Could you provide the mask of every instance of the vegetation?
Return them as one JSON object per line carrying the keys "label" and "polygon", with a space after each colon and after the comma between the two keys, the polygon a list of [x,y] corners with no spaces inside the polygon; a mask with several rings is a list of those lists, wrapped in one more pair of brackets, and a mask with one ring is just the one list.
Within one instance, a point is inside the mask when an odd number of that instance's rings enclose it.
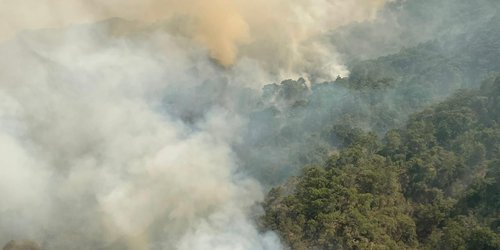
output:
{"label": "vegetation", "polygon": [[[498,1],[482,0],[477,4],[463,0],[440,1],[396,1],[388,11],[402,11],[383,19],[379,23],[361,24],[347,29],[347,35],[337,38],[346,42],[339,49],[349,57],[351,75],[347,78],[340,77],[334,82],[312,85],[310,89],[301,81],[288,81],[266,87],[261,102],[261,109],[255,112],[250,120],[255,129],[269,131],[261,137],[251,135],[250,146],[263,150],[254,150],[255,155],[242,155],[243,162],[250,164],[260,174],[259,179],[270,185],[281,184],[270,191],[264,203],[265,214],[262,218],[263,228],[275,230],[292,249],[500,249],[500,76],[496,76],[500,71],[500,18]],[[412,46],[391,55],[360,61],[363,57],[374,58],[379,52],[369,50],[381,48],[391,34],[397,38],[408,35],[409,41],[393,41]],[[402,33],[388,34],[376,26],[384,28],[391,23],[392,18],[396,18],[403,28],[391,27]],[[434,31],[414,44],[410,41],[422,33],[420,27],[412,27],[416,22]],[[425,21],[431,17],[442,18],[429,28]],[[444,17],[440,16],[441,10],[449,8],[455,14]],[[368,46],[363,46],[362,40],[369,41]],[[287,178],[295,173],[301,173],[296,177]]]}
{"label": "vegetation", "polygon": [[293,182],[271,190],[264,204],[266,214],[262,219],[264,227],[278,231],[283,240],[294,249],[500,249],[500,76],[484,82],[481,88],[476,90],[460,91],[445,101],[412,115],[404,128],[391,130],[380,140],[376,134],[345,125],[332,128],[332,135],[345,147],[332,154],[324,164],[306,167],[298,178],[293,178]]}
{"label": "vegetation", "polygon": [[[339,129],[354,127],[382,136],[390,130],[404,126],[412,114],[444,100],[460,89],[479,89],[481,82],[495,75],[500,69],[500,14],[481,16],[481,24],[469,29],[461,29],[438,39],[428,41],[417,46],[403,49],[398,53],[374,59],[352,63],[350,77],[339,77],[335,82],[314,83],[310,86],[306,85],[303,80],[293,81],[285,81],[280,84],[272,84],[265,87],[258,107],[250,115],[250,132],[243,135],[246,143],[236,150],[242,161],[257,179],[270,186],[282,183],[289,176],[299,173],[305,164],[321,164],[326,160],[331,149],[344,146],[342,140],[338,140]],[[415,4],[420,1],[406,1]],[[460,116],[462,111],[456,111]],[[469,1],[469,5],[475,4]]]}

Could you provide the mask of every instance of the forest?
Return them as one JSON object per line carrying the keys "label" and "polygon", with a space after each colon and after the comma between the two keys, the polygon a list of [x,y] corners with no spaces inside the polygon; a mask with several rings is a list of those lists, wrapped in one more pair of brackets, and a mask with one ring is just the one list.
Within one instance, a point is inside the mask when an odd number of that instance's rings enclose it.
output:
{"label": "forest", "polygon": [[404,128],[389,131],[380,139],[376,134],[347,126],[335,127],[335,138],[343,143],[342,149],[334,153],[321,165],[308,165],[299,177],[293,178],[285,185],[271,190],[264,205],[266,213],[262,220],[264,226],[278,231],[283,239],[294,249],[496,249],[500,246],[500,198],[499,194],[500,182],[500,125],[500,76],[484,82],[479,90],[460,91],[445,101],[412,115]]}
{"label": "forest", "polygon": [[[339,78],[334,82],[314,85],[306,98],[297,94],[301,90],[286,81],[277,87],[282,95],[295,97],[294,105],[284,112],[290,121],[318,124],[302,136],[285,134],[283,140],[297,138],[296,144],[310,136],[317,143],[303,148],[291,164],[300,172],[269,192],[264,203],[265,215],[260,218],[261,228],[276,230],[287,245],[294,249],[500,249],[500,74],[500,17],[498,13],[485,19],[478,28],[464,32],[449,33],[389,55],[367,60],[353,59],[351,75],[347,78]],[[409,2],[402,11],[428,11],[429,3]],[[377,23],[353,28],[357,30],[368,30]],[[317,107],[329,107],[323,113]],[[286,127],[291,134],[299,131]]]}

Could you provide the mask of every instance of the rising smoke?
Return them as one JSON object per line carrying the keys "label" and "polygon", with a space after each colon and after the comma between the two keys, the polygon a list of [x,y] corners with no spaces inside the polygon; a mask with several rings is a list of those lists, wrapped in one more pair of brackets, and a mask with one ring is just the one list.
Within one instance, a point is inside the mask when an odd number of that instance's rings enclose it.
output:
{"label": "rising smoke", "polygon": [[[284,76],[305,75],[311,78],[326,79],[348,72],[337,59],[333,47],[323,39],[324,33],[343,24],[372,18],[384,1],[359,0],[259,1],[200,0],[180,1],[65,1],[5,0],[0,3],[1,35],[4,41],[0,47],[0,157],[0,196],[0,246],[13,239],[33,239],[50,249],[124,249],[282,249],[278,238],[271,232],[259,232],[253,219],[260,211],[257,205],[263,198],[263,191],[259,181],[247,176],[233,150],[233,144],[242,144],[241,132],[247,128],[247,114],[261,85]],[[112,17],[120,17],[131,21],[117,19],[94,23]]]}
{"label": "rising smoke", "polygon": [[170,23],[168,33],[180,33],[192,39],[207,49],[210,56],[226,68],[243,58],[255,59],[264,68],[274,74],[281,74],[285,76],[305,75],[327,80],[338,75],[347,75],[347,70],[339,61],[332,45],[328,43],[324,34],[340,26],[355,22],[373,19],[378,11],[388,0],[271,0],[209,0],[188,0],[184,1],[166,0],[121,1],[117,0],[94,1],[72,0],[65,1],[45,0],[4,0],[0,12],[3,22],[0,26],[0,37],[10,37],[20,30],[52,27],[53,28],[64,27],[74,24],[106,19],[112,17],[118,17],[138,22],[142,26],[161,23]]}

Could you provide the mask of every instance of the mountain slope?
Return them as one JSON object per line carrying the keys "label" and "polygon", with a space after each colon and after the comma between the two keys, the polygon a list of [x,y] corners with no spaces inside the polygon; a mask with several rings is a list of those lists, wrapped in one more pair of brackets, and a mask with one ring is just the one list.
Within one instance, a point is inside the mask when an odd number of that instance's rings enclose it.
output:
{"label": "mountain slope", "polygon": [[263,220],[264,225],[279,232],[283,240],[294,249],[368,249],[463,249],[498,249],[500,245],[500,204],[498,195],[500,191],[500,80],[500,76],[486,81],[479,90],[460,91],[446,101],[413,115],[404,129],[390,130],[381,141],[373,134],[354,129],[338,136],[344,139],[347,147],[329,158],[324,165],[307,167],[295,182],[293,191],[284,192],[284,187],[275,188],[269,193],[265,206],[266,214]]}

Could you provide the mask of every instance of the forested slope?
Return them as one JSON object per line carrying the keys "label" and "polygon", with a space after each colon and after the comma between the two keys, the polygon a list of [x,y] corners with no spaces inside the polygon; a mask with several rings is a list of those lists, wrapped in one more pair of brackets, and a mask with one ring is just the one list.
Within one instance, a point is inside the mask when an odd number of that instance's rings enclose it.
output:
{"label": "forested slope", "polygon": [[381,140],[376,134],[349,127],[335,130],[336,137],[344,143],[344,148],[330,156],[325,164],[306,167],[299,177],[291,179],[288,184],[271,190],[265,203],[266,215],[262,218],[264,227],[276,230],[293,249],[500,249],[500,76],[485,81],[480,89],[459,91],[445,101],[412,115],[404,128],[389,130]]}
{"label": "forested slope", "polygon": [[244,135],[246,144],[237,149],[242,162],[251,166],[245,169],[251,169],[259,180],[271,185],[282,182],[285,178],[296,173],[306,164],[321,163],[326,159],[331,151],[343,146],[342,141],[337,140],[336,130],[348,127],[353,127],[383,135],[389,130],[403,126],[411,114],[443,100],[459,89],[478,89],[482,81],[500,72],[500,15],[484,15],[480,27],[446,36],[409,48],[402,49],[397,53],[370,60],[356,62],[351,65],[351,73],[349,77],[339,78],[334,82],[314,83],[310,86],[300,79],[296,81],[288,80],[278,84],[265,85],[259,106],[250,115],[250,131]]}

